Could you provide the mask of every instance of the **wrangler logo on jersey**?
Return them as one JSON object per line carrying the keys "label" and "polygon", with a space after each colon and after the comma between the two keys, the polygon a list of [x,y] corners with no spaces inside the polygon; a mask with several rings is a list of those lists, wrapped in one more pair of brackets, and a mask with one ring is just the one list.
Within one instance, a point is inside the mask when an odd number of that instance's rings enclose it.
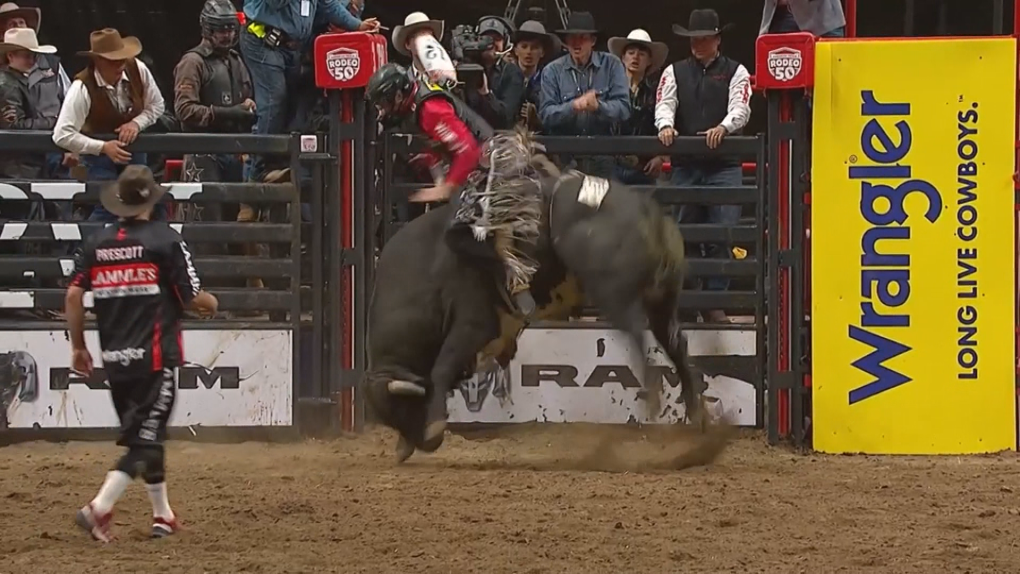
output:
{"label": "wrangler logo on jersey", "polygon": [[144,295],[157,295],[160,291],[158,280],[158,267],[152,263],[137,263],[124,265],[96,267],[92,269],[91,276],[92,291],[95,298],[100,299],[117,298]]}

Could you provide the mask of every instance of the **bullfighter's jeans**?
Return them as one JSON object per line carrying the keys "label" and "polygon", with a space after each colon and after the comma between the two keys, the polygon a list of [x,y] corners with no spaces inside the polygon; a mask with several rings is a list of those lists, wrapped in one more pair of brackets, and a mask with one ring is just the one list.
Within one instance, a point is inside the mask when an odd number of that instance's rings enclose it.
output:
{"label": "bullfighter's jeans", "polygon": [[[89,155],[82,155],[80,160],[87,170],[88,181],[115,181],[126,166],[122,164],[116,164],[108,157],[104,155],[95,156]],[[118,221],[118,217],[110,213],[101,205],[96,205],[88,219],[90,221],[109,223]],[[154,206],[152,219],[162,221],[167,220],[166,206],[161,203]],[[147,157],[145,153],[132,153],[132,157],[127,165],[147,165]]]}
{"label": "bullfighter's jeans", "polygon": [[[290,122],[287,116],[288,104],[288,94],[294,93],[301,71],[300,59],[301,55],[300,51],[283,47],[271,48],[261,39],[245,30],[240,33],[239,48],[252,78],[256,108],[256,122],[253,128],[255,134],[283,134]],[[252,154],[249,158],[251,164],[248,174],[248,181],[262,181],[266,171],[265,158]]]}
{"label": "bullfighter's jeans", "polygon": [[[792,14],[789,10],[778,10],[769,26],[769,33],[774,34],[793,33],[801,31]],[[832,37],[830,38],[844,37],[845,33],[845,26],[840,27],[832,30],[821,35],[821,37]]]}
{"label": "bullfighter's jeans", "polygon": [[[736,187],[742,184],[742,168],[738,165],[723,167],[674,166],[671,177],[673,185],[684,187],[704,186]],[[678,217],[678,223],[709,223],[731,225],[738,223],[742,210],[740,205],[691,205],[681,205]],[[701,244],[696,251],[692,250],[691,253],[699,252],[704,258],[733,258],[730,246],[723,244]],[[727,289],[730,282],[728,278],[714,277],[705,280],[705,290],[722,291]]]}

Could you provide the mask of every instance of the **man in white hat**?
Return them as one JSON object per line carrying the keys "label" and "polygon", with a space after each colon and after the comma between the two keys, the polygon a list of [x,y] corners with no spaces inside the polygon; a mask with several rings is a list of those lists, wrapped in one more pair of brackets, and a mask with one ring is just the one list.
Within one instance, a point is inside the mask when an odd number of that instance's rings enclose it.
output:
{"label": "man in white hat", "polygon": [[513,35],[513,59],[524,76],[525,84],[525,92],[518,121],[530,130],[537,132],[540,128],[538,110],[540,91],[540,73],[542,64],[559,56],[562,46],[558,38],[554,35],[547,32],[543,24],[535,20],[530,20],[522,23]]}
{"label": "man in white hat", "polygon": [[[56,117],[59,113],[67,92],[71,84],[71,80],[62,65],[59,56],[55,53],[37,53],[34,66],[27,72],[29,89],[38,110],[43,115]],[[41,13],[40,8],[22,7],[12,2],[0,3],[0,34],[12,29],[30,29],[38,35],[40,31]],[[53,158],[57,158],[66,168],[77,164],[77,156],[73,154],[54,155]],[[66,170],[60,170],[60,175],[66,175]]]}
{"label": "man in white hat", "polygon": [[[614,135],[653,136],[657,134],[654,123],[658,75],[668,56],[668,48],[665,43],[653,41],[647,31],[635,28],[625,37],[613,37],[608,40],[609,52],[621,58],[628,78],[632,111],[629,119],[614,126]],[[661,171],[666,156],[643,157],[631,156],[618,156],[615,175],[621,182],[633,185],[649,185],[657,178]]]}
{"label": "man in white hat", "polygon": [[[53,141],[64,150],[79,154],[91,181],[115,180],[128,163],[145,165],[147,159],[145,153],[131,153],[125,147],[136,140],[138,134],[153,125],[165,111],[165,102],[152,74],[146,65],[136,58],[142,51],[141,41],[134,37],[124,37],[115,29],[108,28],[92,32],[90,36],[90,50],[78,54],[88,56],[91,63],[77,75],[69,91],[54,128]],[[109,222],[117,219],[101,206],[96,206],[89,220]],[[117,139],[102,141],[94,136],[116,133]],[[161,204],[156,211],[157,219],[165,217],[165,210]]]}
{"label": "man in white hat", "polygon": [[444,32],[444,21],[429,18],[424,12],[412,12],[406,16],[403,24],[394,27],[392,35],[392,45],[397,52],[412,59],[412,69],[422,79],[434,84],[450,88],[456,85],[457,77],[453,62],[446,50],[441,43]]}
{"label": "man in white hat", "polygon": [[[0,70],[0,129],[50,131],[55,126],[59,110],[45,110],[34,93],[30,90],[29,73],[33,68],[39,55],[56,53],[55,46],[39,45],[35,32],[30,28],[15,28],[5,32],[3,41],[0,45],[0,57],[5,65]],[[5,155],[0,165],[0,171],[5,177],[29,179],[53,177],[48,171],[44,154],[18,154],[17,156]]]}

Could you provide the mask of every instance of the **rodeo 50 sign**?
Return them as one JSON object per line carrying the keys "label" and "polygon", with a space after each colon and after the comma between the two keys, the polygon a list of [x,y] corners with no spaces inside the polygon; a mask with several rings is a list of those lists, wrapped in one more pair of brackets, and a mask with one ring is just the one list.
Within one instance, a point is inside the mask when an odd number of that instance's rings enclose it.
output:
{"label": "rodeo 50 sign", "polygon": [[1013,193],[1015,100],[1015,42],[1012,38],[902,41],[822,42],[817,45],[813,135],[812,282],[814,447],[822,451],[909,454],[972,453],[1016,448],[1014,375],[1015,257]]}

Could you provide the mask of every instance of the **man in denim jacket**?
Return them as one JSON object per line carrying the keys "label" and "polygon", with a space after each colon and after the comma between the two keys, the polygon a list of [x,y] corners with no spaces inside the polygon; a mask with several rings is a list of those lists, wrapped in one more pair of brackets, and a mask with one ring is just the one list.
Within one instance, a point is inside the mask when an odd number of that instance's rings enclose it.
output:
{"label": "man in denim jacket", "polygon": [[[549,63],[542,71],[539,116],[545,133],[552,135],[573,135],[594,136],[611,135],[614,124],[629,120],[631,110],[629,84],[624,67],[619,58],[609,53],[593,50],[598,32],[592,15],[587,12],[573,12],[568,19],[566,29],[557,31],[568,48],[567,54]],[[589,174],[607,178],[612,177],[615,163],[612,156],[580,156],[575,158],[561,157],[563,163]]]}

